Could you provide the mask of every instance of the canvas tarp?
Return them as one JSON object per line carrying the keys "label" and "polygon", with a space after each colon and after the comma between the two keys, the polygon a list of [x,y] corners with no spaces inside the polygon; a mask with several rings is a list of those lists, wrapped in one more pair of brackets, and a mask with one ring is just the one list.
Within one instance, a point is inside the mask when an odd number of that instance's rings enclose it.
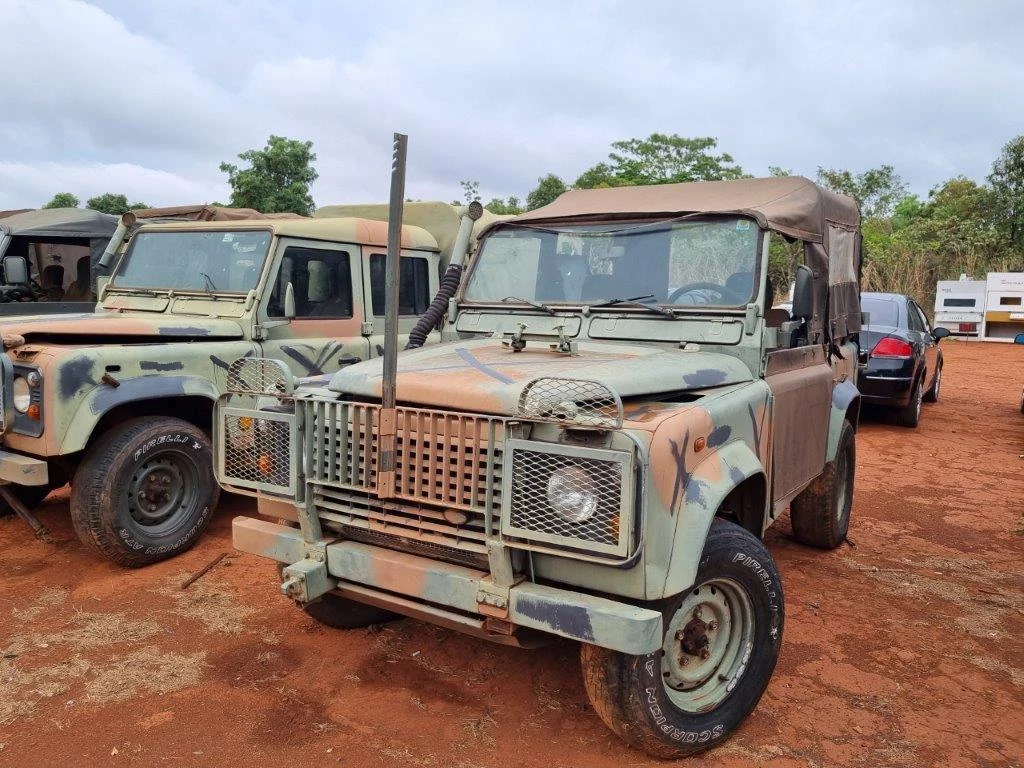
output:
{"label": "canvas tarp", "polygon": [[184,205],[169,207],[141,209],[131,211],[140,219],[169,219],[189,221],[227,221],[257,219],[279,219],[306,218],[298,214],[292,213],[281,213],[265,214],[250,208],[234,208],[211,205]]}
{"label": "canvas tarp", "polygon": [[764,228],[805,243],[805,262],[814,272],[815,314],[810,323],[810,333],[812,340],[827,330],[829,338],[838,339],[859,332],[860,216],[856,202],[849,197],[831,192],[803,177],[773,177],[767,178],[578,190],[566,192],[548,205],[491,226],[530,225],[680,216],[694,214],[750,216]]}
{"label": "canvas tarp", "polygon": [[83,239],[104,238],[108,240],[113,234],[119,221],[118,217],[87,209],[70,208],[38,209],[0,219],[0,231],[7,235],[42,238],[78,238]]}

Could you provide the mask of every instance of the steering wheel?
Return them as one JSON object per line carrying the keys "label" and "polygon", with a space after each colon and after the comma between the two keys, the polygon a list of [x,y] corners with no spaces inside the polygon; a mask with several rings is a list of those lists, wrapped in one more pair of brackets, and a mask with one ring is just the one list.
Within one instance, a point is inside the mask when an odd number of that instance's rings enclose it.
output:
{"label": "steering wheel", "polygon": [[722,297],[723,301],[727,301],[732,304],[742,304],[746,298],[722,285],[706,282],[694,282],[682,286],[673,291],[668,298],[668,303],[675,303],[680,296],[687,292],[695,290],[710,290],[716,292]]}

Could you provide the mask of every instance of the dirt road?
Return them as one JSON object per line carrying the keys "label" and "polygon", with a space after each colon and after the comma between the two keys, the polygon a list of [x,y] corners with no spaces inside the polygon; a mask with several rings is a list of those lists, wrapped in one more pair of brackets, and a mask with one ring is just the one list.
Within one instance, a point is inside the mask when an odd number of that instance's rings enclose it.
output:
{"label": "dirt road", "polygon": [[[59,540],[55,546],[34,542],[17,519],[0,521],[0,764],[26,766],[77,765],[197,765],[492,766],[536,768],[659,764],[621,744],[604,728],[586,701],[573,644],[564,642],[533,652],[504,649],[405,619],[374,631],[337,632],[321,628],[277,595],[274,569],[256,558],[233,555],[186,591],[178,588],[183,578],[230,549],[230,519],[251,509],[248,500],[228,499],[201,545],[173,561],[138,571],[124,571],[87,555],[71,532],[65,494],[56,493],[40,514]],[[857,480],[850,545],[823,554],[794,544],[785,519],[767,537],[784,579],[788,612],[781,660],[767,692],[748,722],[723,746],[688,764],[718,766],[1024,766],[1024,417],[1017,408],[1024,377],[1024,346],[947,343],[942,401],[926,407],[919,430],[905,430],[869,413],[858,437]]]}

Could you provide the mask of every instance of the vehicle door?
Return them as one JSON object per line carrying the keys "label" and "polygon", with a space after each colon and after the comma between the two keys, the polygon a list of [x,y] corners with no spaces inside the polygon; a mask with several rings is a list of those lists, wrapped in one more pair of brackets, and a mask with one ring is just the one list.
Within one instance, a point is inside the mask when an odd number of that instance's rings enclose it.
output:
{"label": "vehicle door", "polygon": [[821,344],[768,351],[764,378],[772,393],[771,424],[772,435],[771,446],[772,497],[777,512],[804,486],[823,471],[826,457],[829,419],[834,375]]}
{"label": "vehicle door", "polygon": [[938,358],[939,352],[938,343],[934,336],[933,331],[922,309],[911,299],[908,303],[908,312],[913,319],[912,328],[919,328],[920,340],[927,380],[922,383],[926,390],[931,387],[938,368]]}
{"label": "vehicle door", "polygon": [[[407,342],[409,334],[419,318],[427,309],[438,287],[438,254],[428,251],[402,250],[400,261],[399,312],[398,334],[399,338],[398,349],[402,350]],[[383,356],[385,323],[386,269],[386,254],[383,248],[364,247],[363,278],[364,293],[369,299],[365,305],[365,323],[369,334],[370,356]],[[434,333],[433,340],[438,338]]]}
{"label": "vehicle door", "polygon": [[[332,373],[344,366],[367,358],[371,349],[362,333],[363,300],[359,288],[363,285],[359,245],[283,238],[278,243],[270,277],[260,303],[257,323],[262,356],[283,360],[295,376],[301,377]],[[286,295],[290,284],[294,298],[295,316],[286,318]]]}

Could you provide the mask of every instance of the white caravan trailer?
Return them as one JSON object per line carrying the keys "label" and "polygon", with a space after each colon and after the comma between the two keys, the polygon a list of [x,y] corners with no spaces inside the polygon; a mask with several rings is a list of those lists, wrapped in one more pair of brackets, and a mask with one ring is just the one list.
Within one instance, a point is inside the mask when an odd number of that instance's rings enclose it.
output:
{"label": "white caravan trailer", "polygon": [[976,337],[980,335],[984,318],[986,287],[986,280],[970,280],[965,273],[957,280],[937,281],[933,326],[947,328],[952,335]]}
{"label": "white caravan trailer", "polygon": [[1011,341],[1019,334],[1024,334],[1024,272],[1011,272],[1007,273],[991,273],[987,275],[985,311],[982,334],[986,339]]}

